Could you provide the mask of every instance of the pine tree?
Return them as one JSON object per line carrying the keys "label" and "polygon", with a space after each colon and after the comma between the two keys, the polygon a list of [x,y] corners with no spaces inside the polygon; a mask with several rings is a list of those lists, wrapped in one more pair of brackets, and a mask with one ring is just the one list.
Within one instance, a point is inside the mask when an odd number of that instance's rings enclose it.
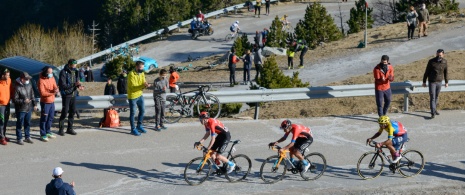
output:
{"label": "pine tree", "polygon": [[314,48],[321,42],[326,42],[335,41],[341,39],[343,36],[339,30],[330,14],[328,14],[326,8],[317,2],[307,6],[305,15],[303,20],[300,20],[297,24],[295,29],[295,33],[299,39],[304,39],[307,43],[310,48]]}
{"label": "pine tree", "polygon": [[243,39],[242,37],[238,37],[235,41],[233,45],[233,47],[234,47],[236,51],[236,55],[238,56],[242,56],[245,50],[244,49],[243,43],[242,39]]}
{"label": "pine tree", "polygon": [[[348,34],[357,33],[361,31],[365,26],[365,9],[366,1],[364,0],[358,0],[360,1],[355,1],[355,8],[351,8],[350,13],[350,17],[347,23],[349,26]],[[367,10],[367,19],[368,23],[367,24],[367,28],[372,28],[374,21],[372,17],[373,8],[368,7]]]}
{"label": "pine tree", "polygon": [[282,29],[283,27],[283,25],[278,16],[276,16],[272,23],[271,27],[269,28],[269,32],[267,36],[266,46],[273,47],[285,47],[286,45],[286,32]]}
{"label": "pine tree", "polygon": [[260,76],[258,81],[256,82],[262,87],[264,87],[268,89],[283,88],[306,87],[310,86],[308,82],[304,83],[298,78],[299,72],[294,72],[292,78],[288,76],[285,76],[283,72],[279,69],[278,65],[274,56],[272,56],[266,60],[263,65],[263,69]]}
{"label": "pine tree", "polygon": [[118,77],[123,69],[130,71],[135,69],[135,63],[132,59],[132,58],[128,56],[124,57],[123,56],[119,56],[117,57],[105,64],[105,74],[106,74],[108,78],[110,78],[114,79]]}

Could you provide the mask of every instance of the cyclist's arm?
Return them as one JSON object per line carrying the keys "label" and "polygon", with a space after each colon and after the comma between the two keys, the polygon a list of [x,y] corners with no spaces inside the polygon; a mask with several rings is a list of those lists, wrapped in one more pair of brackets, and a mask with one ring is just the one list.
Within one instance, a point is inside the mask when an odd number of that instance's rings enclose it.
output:
{"label": "cyclist's arm", "polygon": [[210,150],[214,143],[216,139],[217,135],[217,134],[213,135],[212,134],[209,146],[207,148]]}
{"label": "cyclist's arm", "polygon": [[209,137],[210,133],[211,132],[207,131],[206,132],[204,136],[199,142],[202,143]]}
{"label": "cyclist's arm", "polygon": [[371,142],[374,138],[375,139],[381,135],[382,131],[381,127],[379,130],[379,131],[370,138],[367,139],[367,143]]}

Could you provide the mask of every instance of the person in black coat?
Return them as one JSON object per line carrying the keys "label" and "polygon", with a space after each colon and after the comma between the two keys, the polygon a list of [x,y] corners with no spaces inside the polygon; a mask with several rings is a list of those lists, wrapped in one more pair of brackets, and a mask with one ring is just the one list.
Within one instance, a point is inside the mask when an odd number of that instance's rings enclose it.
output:
{"label": "person in black coat", "polygon": [[112,80],[109,76],[107,79],[107,84],[105,85],[104,94],[105,95],[116,95],[116,88],[114,84],[112,84]]}
{"label": "person in black coat", "polygon": [[94,78],[93,73],[89,66],[86,66],[85,73],[84,71],[85,81],[88,82],[94,82]]}
{"label": "person in black coat", "polygon": [[127,94],[127,71],[125,70],[123,70],[118,79],[117,84],[117,88],[118,94]]}

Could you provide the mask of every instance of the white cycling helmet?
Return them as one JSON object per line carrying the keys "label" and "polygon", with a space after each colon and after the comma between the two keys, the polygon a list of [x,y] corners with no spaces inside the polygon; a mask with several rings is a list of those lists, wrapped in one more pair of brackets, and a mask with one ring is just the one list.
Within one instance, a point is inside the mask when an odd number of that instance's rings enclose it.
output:
{"label": "white cycling helmet", "polygon": [[239,21],[234,22],[237,24],[239,24]]}

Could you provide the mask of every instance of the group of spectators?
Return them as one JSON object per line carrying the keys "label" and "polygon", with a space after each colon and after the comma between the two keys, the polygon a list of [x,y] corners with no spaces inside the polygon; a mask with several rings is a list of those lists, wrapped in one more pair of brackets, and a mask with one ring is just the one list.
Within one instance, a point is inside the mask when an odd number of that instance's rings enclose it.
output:
{"label": "group of spectators", "polygon": [[427,36],[427,25],[429,24],[430,20],[429,16],[429,12],[427,9],[425,4],[423,2],[420,7],[418,13],[415,9],[414,6],[410,6],[409,11],[407,14],[406,19],[408,30],[408,40],[414,39],[414,32],[416,27],[418,26],[418,39],[422,36]]}
{"label": "group of spectators", "polygon": [[243,85],[247,85],[251,82],[250,77],[250,72],[252,68],[252,64],[256,65],[255,66],[256,73],[254,81],[258,80],[260,73],[263,68],[262,66],[264,62],[264,58],[261,53],[262,53],[262,49],[256,44],[253,45],[253,49],[252,51],[248,49],[242,57],[238,57],[236,54],[236,51],[234,47],[231,48],[231,50],[228,55],[228,66],[230,73],[230,86],[233,87],[239,84],[236,80],[235,74],[236,70],[236,65],[241,59],[244,63],[243,70]]}

